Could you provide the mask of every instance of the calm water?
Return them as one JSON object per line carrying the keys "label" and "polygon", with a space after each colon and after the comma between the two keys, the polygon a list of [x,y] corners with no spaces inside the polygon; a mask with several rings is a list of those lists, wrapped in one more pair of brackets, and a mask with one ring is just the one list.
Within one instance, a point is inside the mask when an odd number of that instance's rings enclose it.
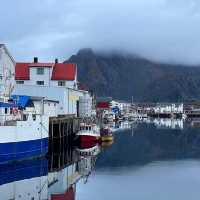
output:
{"label": "calm water", "polygon": [[[94,146],[87,152],[77,147],[69,147],[63,152],[55,152],[49,156],[49,159],[33,160],[13,165],[0,166],[0,200],[21,199],[35,199],[48,199],[57,200],[62,199],[71,200],[75,198],[77,200],[111,200],[132,199],[141,200],[191,200],[200,198],[200,130],[197,123],[192,123],[193,129],[189,124],[171,123],[156,122],[150,123],[138,123],[131,126],[125,122],[122,129],[114,133],[114,143],[111,145],[106,144],[102,147],[98,146]],[[117,125],[112,125],[114,129]]]}
{"label": "calm water", "polygon": [[200,129],[187,127],[182,130],[178,129],[159,129],[152,125],[145,125],[140,124],[136,129],[117,132],[115,135],[115,142],[110,148],[103,151],[98,157],[95,170],[92,174],[88,183],[83,186],[82,184],[78,184],[77,189],[77,199],[81,200],[96,199],[94,200],[106,199],[110,200],[111,199],[119,200],[123,199],[150,200],[185,200],[200,199],[200,174]]}

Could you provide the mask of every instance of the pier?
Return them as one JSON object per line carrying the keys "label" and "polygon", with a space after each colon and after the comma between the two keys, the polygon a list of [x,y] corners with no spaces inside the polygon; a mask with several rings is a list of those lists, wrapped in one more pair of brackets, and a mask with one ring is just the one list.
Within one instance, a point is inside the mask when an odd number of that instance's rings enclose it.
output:
{"label": "pier", "polygon": [[64,116],[56,117],[51,117],[49,123],[49,152],[63,152],[65,149],[66,145],[72,142],[76,135],[79,129],[81,119],[76,117],[73,115],[68,115]]}

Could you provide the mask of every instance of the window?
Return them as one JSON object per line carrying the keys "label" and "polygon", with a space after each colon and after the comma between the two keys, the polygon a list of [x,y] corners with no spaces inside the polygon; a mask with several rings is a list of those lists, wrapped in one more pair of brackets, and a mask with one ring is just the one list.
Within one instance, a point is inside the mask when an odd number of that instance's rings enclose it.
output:
{"label": "window", "polygon": [[36,121],[36,115],[34,114],[32,114],[32,117],[33,121]]}
{"label": "window", "polygon": [[17,84],[24,84],[24,81],[16,81]]}
{"label": "window", "polygon": [[39,85],[44,85],[44,81],[37,81],[36,84]]}
{"label": "window", "polygon": [[44,68],[37,68],[37,75],[43,75],[44,73]]}
{"label": "window", "polygon": [[3,76],[4,75],[0,74],[0,80],[3,80]]}
{"label": "window", "polygon": [[66,85],[65,81],[58,81],[58,86],[65,86]]}

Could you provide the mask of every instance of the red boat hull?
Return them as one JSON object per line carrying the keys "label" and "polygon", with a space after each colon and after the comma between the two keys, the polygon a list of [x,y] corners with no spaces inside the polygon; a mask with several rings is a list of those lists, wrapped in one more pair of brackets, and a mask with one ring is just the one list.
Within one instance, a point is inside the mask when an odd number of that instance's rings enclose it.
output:
{"label": "red boat hull", "polygon": [[84,148],[90,148],[91,146],[95,146],[98,142],[99,144],[100,138],[98,137],[92,136],[82,135],[80,136],[79,137],[79,142],[81,147]]}

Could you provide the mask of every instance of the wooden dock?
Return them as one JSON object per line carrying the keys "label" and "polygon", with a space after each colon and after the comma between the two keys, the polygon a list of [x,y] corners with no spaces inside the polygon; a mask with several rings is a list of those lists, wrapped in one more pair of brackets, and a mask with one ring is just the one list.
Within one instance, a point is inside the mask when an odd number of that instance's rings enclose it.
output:
{"label": "wooden dock", "polygon": [[66,116],[54,117],[50,118],[49,127],[49,152],[61,152],[65,151],[66,144],[67,145],[68,145],[72,143],[80,127],[80,123],[81,119],[76,117],[72,115],[68,115]]}

